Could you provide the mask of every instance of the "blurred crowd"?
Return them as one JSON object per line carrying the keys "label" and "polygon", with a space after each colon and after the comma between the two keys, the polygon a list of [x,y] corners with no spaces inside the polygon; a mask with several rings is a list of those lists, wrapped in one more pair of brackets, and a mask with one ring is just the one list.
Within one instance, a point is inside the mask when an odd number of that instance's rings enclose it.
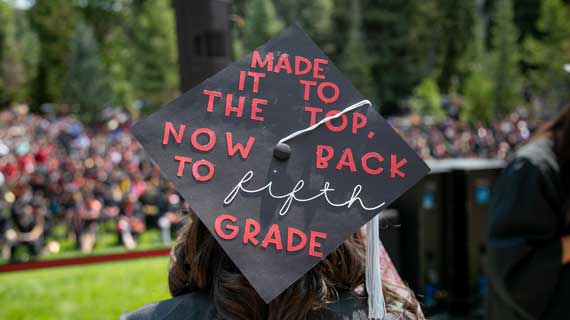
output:
{"label": "blurred crowd", "polygon": [[93,127],[87,127],[71,116],[42,116],[29,113],[24,105],[0,113],[0,207],[0,246],[6,259],[13,258],[16,250],[22,246],[28,247],[30,256],[35,257],[47,250],[58,250],[53,232],[54,228],[63,226],[65,238],[73,240],[77,248],[86,253],[91,252],[96,242],[99,226],[104,223],[111,224],[117,236],[117,243],[131,249],[136,248],[138,238],[146,229],[155,228],[160,230],[162,242],[168,243],[178,226],[182,224],[188,209],[186,204],[170,183],[161,178],[159,172],[127,130],[131,120],[122,112],[110,112],[105,116],[106,120]]}
{"label": "blurred crowd", "polygon": [[472,124],[450,117],[439,123],[427,123],[415,116],[405,118],[391,119],[391,124],[396,130],[416,151],[424,159],[463,158],[485,158],[505,160],[509,160],[519,146],[529,140],[533,133],[541,125],[541,119],[530,117],[525,110],[520,110],[498,119],[488,125],[482,123]]}
{"label": "blurred crowd", "polygon": [[[0,112],[0,245],[5,259],[13,258],[18,247],[26,247],[32,258],[46,251],[57,250],[57,238],[52,230],[58,226],[63,229],[63,237],[71,239],[77,248],[87,253],[93,250],[101,223],[111,224],[118,244],[132,250],[137,246],[139,237],[146,229],[160,230],[161,242],[167,244],[187,218],[188,206],[169,182],[161,178],[159,171],[145,155],[142,149],[127,130],[132,121],[126,114],[118,111],[106,112],[104,120],[92,127],[87,127],[70,115],[38,115],[29,113],[24,105]],[[391,119],[390,123],[407,142],[424,158],[470,157],[507,159],[519,145],[527,141],[539,123],[518,111],[487,126],[481,124],[471,125],[450,118],[439,124],[429,124],[416,117]]]}

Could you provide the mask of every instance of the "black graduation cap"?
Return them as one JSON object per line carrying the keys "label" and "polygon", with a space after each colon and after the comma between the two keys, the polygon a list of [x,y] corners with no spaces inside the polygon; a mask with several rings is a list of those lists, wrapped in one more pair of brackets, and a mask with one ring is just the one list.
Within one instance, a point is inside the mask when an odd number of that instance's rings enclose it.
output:
{"label": "black graduation cap", "polygon": [[[171,181],[261,297],[268,303],[335,249],[349,237],[429,172],[428,167],[373,108],[331,61],[298,26],[293,25],[239,61],[232,64],[132,127],[132,131],[167,179]],[[337,115],[336,119],[319,123],[323,119]]]}

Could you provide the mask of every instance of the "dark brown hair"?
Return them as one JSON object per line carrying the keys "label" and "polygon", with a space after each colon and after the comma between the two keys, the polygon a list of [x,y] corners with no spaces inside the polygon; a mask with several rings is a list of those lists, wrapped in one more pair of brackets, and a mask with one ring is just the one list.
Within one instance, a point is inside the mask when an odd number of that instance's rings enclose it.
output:
{"label": "dark brown hair", "polygon": [[[555,152],[560,167],[563,187],[566,192],[570,192],[570,105],[568,105],[552,120],[547,123],[537,131],[536,137],[547,136],[553,139]],[[563,205],[563,209],[566,213],[565,216],[565,220],[567,227],[570,227],[570,196]]]}
{"label": "dark brown hair", "polygon": [[[365,265],[365,238],[362,232],[358,232],[345,241],[334,251],[269,304],[265,304],[207,229],[194,214],[190,214],[194,221],[183,227],[171,254],[171,263],[169,273],[169,288],[172,295],[177,296],[191,292],[200,291],[208,293],[220,319],[268,319],[272,320],[283,319],[291,320],[304,319],[311,313],[317,313],[325,306],[336,299],[337,290],[349,290],[359,297],[365,299],[366,293],[358,295],[355,290],[364,283]],[[412,295],[407,299],[402,298],[384,284],[384,289],[387,305],[397,302],[401,307],[401,312],[420,318],[421,314],[418,303]]]}
{"label": "dark brown hair", "polygon": [[538,130],[536,135],[537,137],[547,135],[551,136],[555,143],[555,152],[558,158],[560,165],[568,169],[568,165],[570,162],[570,105],[568,105],[552,120],[548,122]]}

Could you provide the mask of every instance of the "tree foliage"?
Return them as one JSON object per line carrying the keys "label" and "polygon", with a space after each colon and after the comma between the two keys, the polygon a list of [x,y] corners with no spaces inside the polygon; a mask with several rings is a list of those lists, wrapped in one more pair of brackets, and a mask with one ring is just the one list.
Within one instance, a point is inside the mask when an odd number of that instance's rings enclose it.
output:
{"label": "tree foliage", "polygon": [[362,19],[360,0],[353,0],[351,3],[351,16],[350,29],[348,39],[340,60],[340,66],[343,71],[347,73],[352,80],[356,88],[360,90],[364,95],[371,99],[375,100],[374,98],[376,93],[374,89],[371,73],[371,65],[372,61],[368,53],[366,45],[365,37],[363,36],[361,23]]}
{"label": "tree foliage", "polygon": [[[335,48],[331,38],[333,27],[333,20],[334,0],[314,0],[310,1],[300,0],[289,0],[287,1],[275,1],[275,6],[279,15],[286,24],[299,23],[304,30],[327,54],[331,54]],[[346,13],[349,17],[352,14]]]}
{"label": "tree foliage", "polygon": [[535,36],[539,35],[539,33],[536,25],[539,18],[540,12],[541,0],[515,0],[514,3],[514,21],[521,36],[522,39],[528,36]]}
{"label": "tree foliage", "polygon": [[[490,119],[495,112],[507,112],[524,103],[522,91],[537,105],[556,107],[570,101],[570,75],[563,70],[563,65],[570,63],[570,0],[496,0],[492,1],[458,0],[233,0],[232,28],[234,57],[239,58],[277,34],[287,24],[297,22],[355,83],[356,87],[375,102],[385,114],[397,113],[404,102],[423,104],[417,109],[428,115],[435,99],[426,99],[434,92],[451,97],[453,114],[462,106],[461,114],[464,119],[475,121]],[[150,111],[173,98],[178,92],[175,21],[170,0],[37,0],[29,10],[22,11],[11,6],[11,1],[0,0],[0,103],[33,101],[37,105],[47,102],[65,102],[64,91],[72,67],[78,69],[72,48],[74,32],[81,23],[92,29],[95,50],[91,54],[94,60],[100,60],[102,74],[111,94],[108,100],[110,105],[121,106],[136,114],[141,104]]]}
{"label": "tree foliage", "polygon": [[250,51],[261,45],[274,36],[283,29],[284,25],[280,18],[278,16],[275,8],[271,0],[251,0],[246,3],[244,16],[245,24],[243,34],[243,44],[246,50]]}
{"label": "tree foliage", "polygon": [[492,65],[494,85],[494,103],[495,111],[501,113],[506,113],[512,111],[521,100],[522,94],[522,82],[520,70],[520,48],[517,42],[518,38],[518,32],[514,23],[513,14],[513,4],[512,0],[502,0],[496,2],[495,19],[493,27],[491,31],[492,41]]}
{"label": "tree foliage", "polygon": [[35,33],[30,27],[27,17],[22,11],[14,9],[0,1],[0,20],[3,21],[3,26],[0,30],[0,102],[7,103],[29,102],[30,97],[32,94],[33,82],[36,76],[40,50],[39,46],[39,42]]}
{"label": "tree foliage", "polygon": [[368,0],[364,1],[364,22],[365,36],[370,52],[374,53],[372,68],[372,73],[380,103],[382,112],[391,113],[397,110],[402,100],[410,96],[417,85],[425,78],[433,74],[435,66],[434,62],[437,28],[433,14],[437,12],[435,0],[416,1],[410,0],[385,0],[381,1]]}
{"label": "tree foliage", "polygon": [[427,116],[432,118],[437,121],[443,120],[445,116],[445,112],[442,107],[442,101],[440,91],[436,81],[430,78],[425,78],[414,90],[414,94],[409,102],[411,109],[416,113],[422,116]]}
{"label": "tree foliage", "polygon": [[80,19],[80,14],[73,1],[67,0],[36,0],[35,5],[28,11],[31,21],[33,27],[36,31],[41,42],[41,59],[39,67],[36,88],[36,97],[39,103],[62,101],[62,86],[67,64],[70,56],[70,48],[74,31]]}
{"label": "tree foliage", "polygon": [[[178,91],[177,58],[175,35],[175,23],[172,9],[168,1],[160,0],[146,0],[139,5],[131,6],[130,12],[126,12],[126,24],[123,35],[119,34],[117,37],[125,36],[126,42],[125,58],[129,59],[127,71],[130,83],[132,83],[134,96],[143,101],[150,111],[173,99]],[[110,56],[108,62],[115,57]]]}
{"label": "tree foliage", "polygon": [[548,108],[556,110],[558,106],[570,102],[570,74],[564,70],[564,65],[570,63],[570,6],[566,4],[561,0],[544,0],[542,3],[540,17],[538,21],[537,28],[542,35],[541,38],[533,37],[527,37],[524,44],[525,50],[525,62],[531,66],[529,73],[529,78],[531,86],[539,100]]}
{"label": "tree foliage", "polygon": [[78,104],[81,117],[88,122],[96,121],[103,108],[111,102],[112,94],[105,74],[103,65],[98,54],[98,46],[92,29],[84,23],[79,23],[72,39],[71,55],[70,62],[67,69],[63,89],[63,98],[67,103]]}
{"label": "tree foliage", "polygon": [[465,121],[472,122],[479,121],[490,122],[493,118],[493,95],[494,91],[493,82],[485,70],[481,69],[477,69],[472,71],[466,79],[463,88],[463,94],[464,98],[463,102],[463,106],[461,110],[461,118]]}
{"label": "tree foliage", "polygon": [[494,93],[494,84],[490,74],[490,67],[491,62],[485,44],[485,38],[484,27],[481,19],[477,19],[474,26],[474,36],[473,40],[468,46],[462,59],[461,58],[458,67],[466,76],[463,82],[462,91],[462,107],[460,111],[460,116],[464,121],[473,122],[480,121],[487,122],[492,119],[494,111],[493,97]]}
{"label": "tree foliage", "polygon": [[466,75],[460,65],[466,51],[474,37],[474,27],[476,23],[476,0],[464,0],[460,1],[454,0],[438,0],[441,14],[439,19],[442,24],[440,47],[442,57],[440,74],[438,80],[443,90],[448,91],[455,78],[461,83]]}
{"label": "tree foliage", "polygon": [[176,95],[178,88],[177,64],[174,15],[170,2],[166,0],[36,0],[35,4],[28,12],[33,28],[38,34],[42,52],[32,95],[36,98],[37,103],[54,102],[64,102],[63,90],[64,82],[72,54],[73,33],[77,25],[84,23],[92,29],[97,50],[95,54],[104,67],[102,73],[107,79],[112,93],[109,103],[115,106],[122,106],[133,112],[138,111],[133,107],[137,101],[151,110],[167,102]]}

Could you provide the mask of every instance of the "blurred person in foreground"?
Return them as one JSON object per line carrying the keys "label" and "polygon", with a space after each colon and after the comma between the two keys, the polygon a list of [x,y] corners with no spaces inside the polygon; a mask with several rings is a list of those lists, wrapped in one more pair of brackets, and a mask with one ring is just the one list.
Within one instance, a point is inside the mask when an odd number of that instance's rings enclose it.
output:
{"label": "blurred person in foreground", "polygon": [[[145,306],[131,313],[122,316],[121,320],[156,319],[245,319],[249,320],[264,319],[288,319],[292,320],[309,319],[368,320],[368,310],[365,287],[366,250],[365,237],[362,231],[352,235],[325,259],[299,279],[269,304],[265,303],[234,264],[206,227],[193,213],[191,222],[184,226],[171,253],[171,258],[168,283],[172,299]],[[419,304],[410,291],[400,280],[392,281],[387,279],[396,279],[391,275],[383,276],[383,287],[387,308],[386,320],[393,319],[424,319]],[[387,254],[384,250],[382,257],[386,260]]]}
{"label": "blurred person in foreground", "polygon": [[21,197],[13,204],[11,211],[12,224],[13,228],[6,230],[6,236],[10,250],[10,258],[14,263],[18,258],[16,253],[20,247],[26,247],[29,255],[31,259],[35,259],[40,255],[43,245],[43,241],[45,222],[45,213],[41,204],[33,200],[31,189],[30,187],[24,187]]}
{"label": "blurred person in foreground", "polygon": [[515,158],[507,167],[498,181],[491,204],[488,246],[490,287],[488,313],[489,319],[569,319],[570,309],[570,107],[567,107],[556,119],[545,125],[528,144],[519,150]]}

